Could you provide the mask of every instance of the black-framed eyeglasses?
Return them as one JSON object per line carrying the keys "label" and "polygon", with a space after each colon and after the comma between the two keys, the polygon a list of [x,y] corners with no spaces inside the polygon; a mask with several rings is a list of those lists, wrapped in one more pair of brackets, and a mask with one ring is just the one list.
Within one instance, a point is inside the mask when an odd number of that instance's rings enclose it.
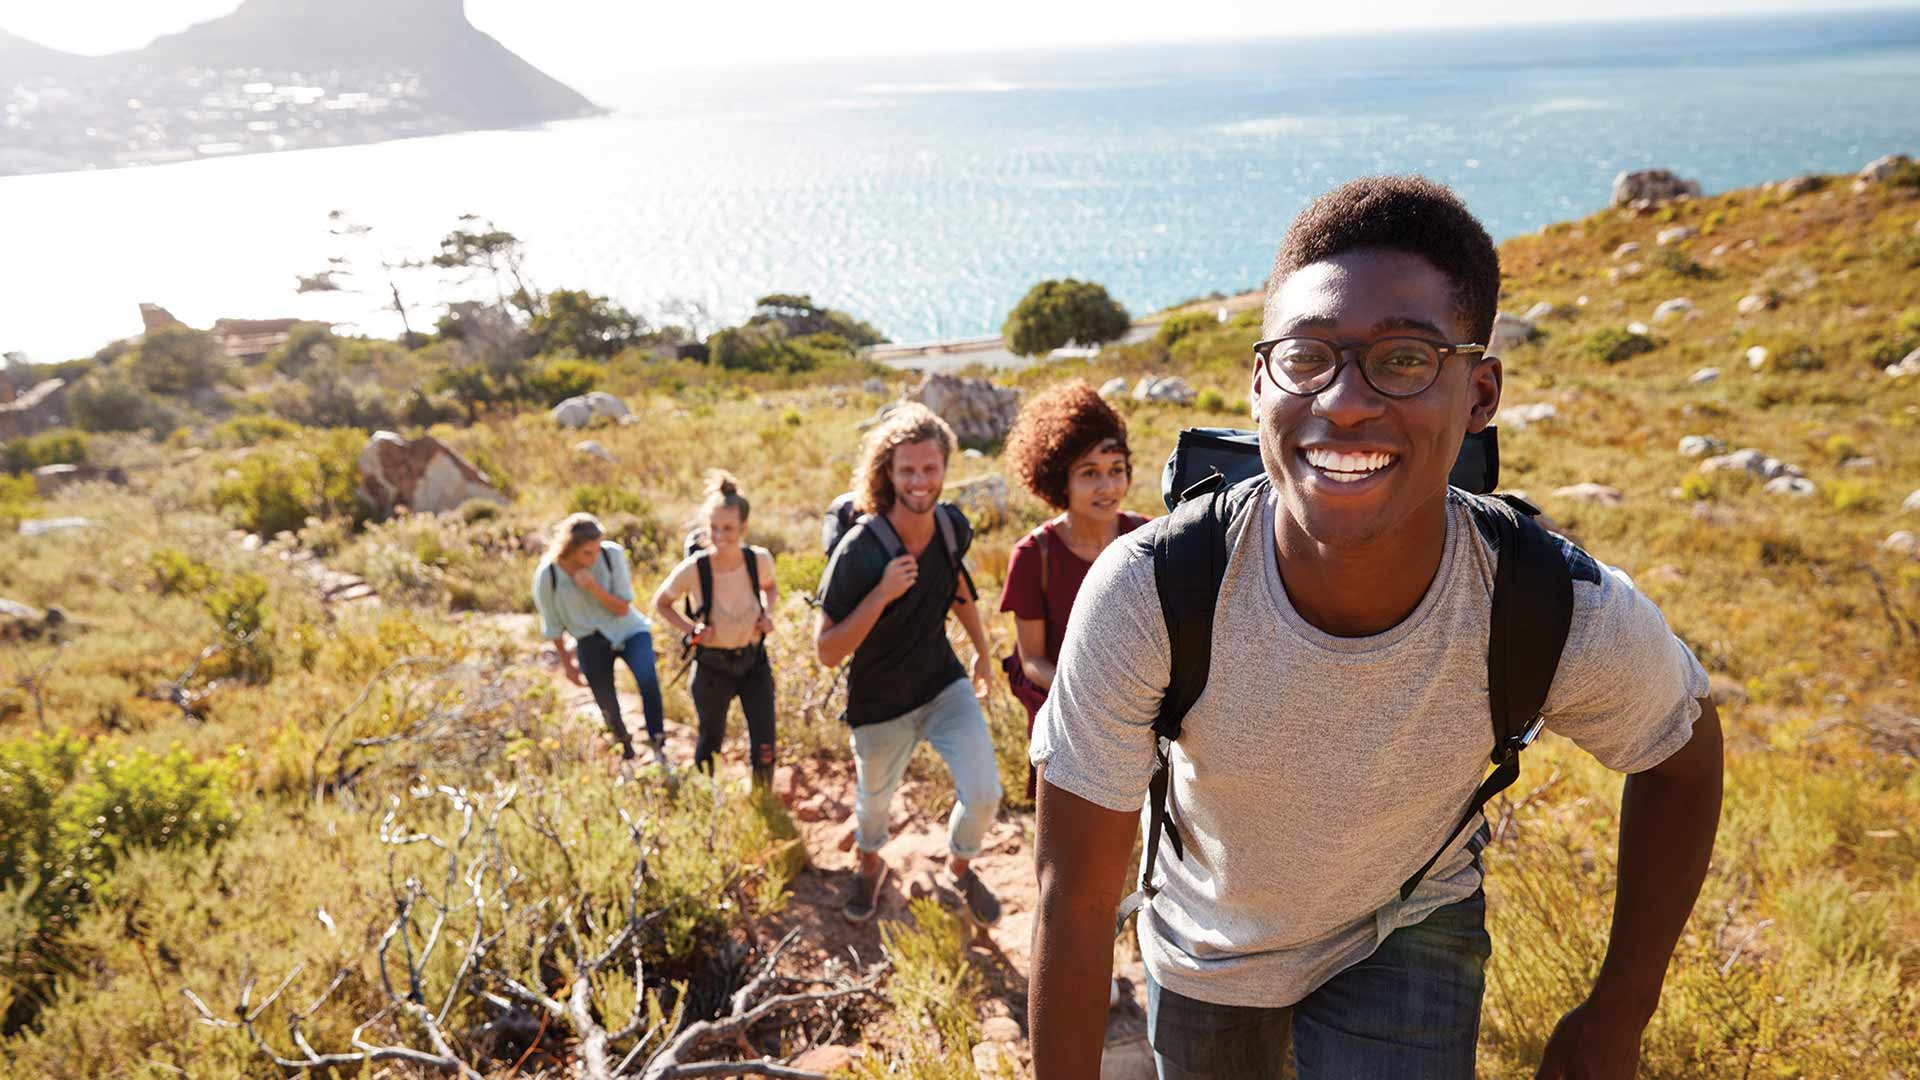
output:
{"label": "black-framed eyeglasses", "polygon": [[1290,336],[1257,342],[1252,349],[1269,378],[1284,392],[1300,396],[1314,396],[1332,384],[1351,357],[1358,354],[1363,378],[1373,389],[1387,397],[1406,398],[1420,394],[1435,383],[1445,360],[1452,355],[1484,355],[1487,346],[1475,343],[1450,344],[1412,336],[1386,336],[1363,345],[1345,344],[1310,336]]}

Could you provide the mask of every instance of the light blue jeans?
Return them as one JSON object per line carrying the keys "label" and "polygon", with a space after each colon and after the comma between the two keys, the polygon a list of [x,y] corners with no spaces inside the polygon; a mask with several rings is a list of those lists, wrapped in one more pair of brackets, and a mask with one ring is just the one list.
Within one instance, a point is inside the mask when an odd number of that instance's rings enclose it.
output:
{"label": "light blue jeans", "polygon": [[969,680],[964,677],[950,684],[929,703],[885,722],[861,725],[851,729],[857,776],[856,806],[857,846],[862,852],[877,853],[888,840],[889,808],[917,744],[924,739],[947,763],[958,798],[949,818],[949,843],[952,856],[970,860],[981,852],[986,834],[994,819],[1002,794],[991,736]]}

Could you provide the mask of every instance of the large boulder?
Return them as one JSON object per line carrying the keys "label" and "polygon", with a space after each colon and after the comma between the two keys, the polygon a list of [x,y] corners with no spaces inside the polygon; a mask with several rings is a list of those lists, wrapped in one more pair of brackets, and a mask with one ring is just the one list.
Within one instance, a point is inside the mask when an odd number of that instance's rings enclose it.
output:
{"label": "large boulder", "polygon": [[1004,519],[1009,509],[1009,489],[1005,478],[997,472],[950,486],[944,492],[944,498],[960,507],[977,527],[989,522]]}
{"label": "large boulder", "polygon": [[0,441],[28,437],[65,423],[68,384],[64,379],[54,378],[41,381],[0,406]]}
{"label": "large boulder", "polygon": [[600,419],[609,419],[619,422],[631,416],[631,411],[621,399],[603,391],[595,391],[563,400],[552,409],[550,415],[559,426],[574,429],[585,427]]}
{"label": "large boulder", "polygon": [[1126,379],[1121,376],[1114,376],[1101,385],[1098,392],[1102,398],[1111,399],[1125,396],[1130,388]]}
{"label": "large boulder", "polygon": [[57,629],[67,621],[65,613],[58,607],[50,608],[43,612],[28,605],[0,597],[0,641],[35,640]]}
{"label": "large boulder", "polygon": [[469,500],[483,499],[504,505],[508,500],[480,471],[450,447],[429,435],[410,440],[390,431],[375,432],[359,456],[360,493],[383,517],[402,504],[415,513],[438,513],[453,510]]}
{"label": "large boulder", "polygon": [[1702,194],[1698,181],[1684,179],[1665,168],[1620,172],[1613,181],[1611,204],[1616,207],[1632,206],[1636,204],[1650,205],[1683,197],[1697,198]]}
{"label": "large boulder", "polygon": [[983,378],[965,378],[943,374],[929,374],[907,394],[906,400],[922,404],[946,421],[962,444],[988,445],[1004,440],[1018,413],[1019,395],[1017,390],[997,388]]}

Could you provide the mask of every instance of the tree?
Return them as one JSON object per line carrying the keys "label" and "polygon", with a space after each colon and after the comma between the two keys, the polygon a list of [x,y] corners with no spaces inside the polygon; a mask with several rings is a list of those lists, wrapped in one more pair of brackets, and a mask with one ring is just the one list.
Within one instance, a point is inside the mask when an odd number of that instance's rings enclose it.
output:
{"label": "tree", "polygon": [[459,219],[461,225],[442,239],[439,253],[430,260],[434,266],[443,269],[465,269],[471,271],[470,279],[484,274],[493,285],[499,305],[517,307],[530,318],[538,317],[543,309],[541,294],[532,285],[524,266],[524,244],[512,233],[499,228],[494,222],[474,214],[464,214]]}
{"label": "tree", "polygon": [[[411,328],[407,306],[398,287],[397,271],[416,269],[421,264],[405,259],[393,259],[371,238],[374,227],[354,222],[344,210],[335,210],[328,213],[329,233],[349,247],[371,248],[373,261],[380,267],[390,299],[389,307],[399,316],[403,330],[403,343],[411,349],[420,343]],[[296,293],[337,291],[348,292],[361,291],[342,283],[341,279],[355,277],[353,256],[344,251],[329,257],[327,268],[310,275],[297,275]]]}
{"label": "tree", "polygon": [[266,361],[275,370],[290,377],[297,377],[316,365],[331,365],[339,356],[338,343],[329,324],[316,322],[303,322],[293,326],[286,341],[268,354]]}
{"label": "tree", "polygon": [[580,290],[561,289],[548,294],[542,312],[533,317],[529,330],[536,354],[568,350],[581,357],[606,360],[637,340],[647,329],[644,321],[608,298]]}
{"label": "tree", "polygon": [[132,379],[153,394],[179,396],[209,390],[228,376],[230,368],[227,358],[212,335],[178,324],[172,324],[147,333],[137,347],[120,361]]}
{"label": "tree", "polygon": [[835,334],[856,347],[878,344],[887,339],[875,327],[847,313],[815,304],[807,294],[775,294],[765,295],[756,301],[756,312],[749,320],[749,325],[775,324],[783,328],[788,336],[795,337],[821,333]]}
{"label": "tree", "polygon": [[1121,338],[1130,326],[1129,314],[1098,284],[1069,278],[1044,280],[1032,288],[1013,309],[1001,333],[1011,352],[1029,357],[1074,343],[1094,345]]}

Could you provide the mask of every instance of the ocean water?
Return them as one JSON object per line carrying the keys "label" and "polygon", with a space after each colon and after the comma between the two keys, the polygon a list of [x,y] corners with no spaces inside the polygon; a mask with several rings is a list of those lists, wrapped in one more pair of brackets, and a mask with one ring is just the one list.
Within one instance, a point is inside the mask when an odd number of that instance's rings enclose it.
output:
{"label": "ocean water", "polygon": [[[550,126],[147,168],[0,179],[0,347],[43,360],[79,355],[139,329],[137,303],[155,301],[194,325],[222,316],[327,318],[382,335],[397,330],[373,258],[424,257],[463,212],[485,215],[524,238],[539,287],[587,287],[649,314],[676,299],[702,302],[718,323],[739,319],[763,292],[803,292],[872,321],[898,341],[992,333],[1034,280],[1068,274],[1100,281],[1135,312],[1258,284],[1287,221],[1313,195],[1356,174],[1417,171],[1453,185],[1498,238],[1602,208],[1618,170],[1667,166],[1715,191],[1808,172],[1851,171],[1884,152],[1920,153],[1920,10],[1877,14],[1362,35],[803,66],[636,81],[613,115]],[[488,290],[418,269],[399,276],[417,328],[431,325],[439,301]],[[367,294],[294,294],[295,279],[343,252],[357,256]],[[374,228],[354,252],[328,234],[326,213],[337,208]]]}

